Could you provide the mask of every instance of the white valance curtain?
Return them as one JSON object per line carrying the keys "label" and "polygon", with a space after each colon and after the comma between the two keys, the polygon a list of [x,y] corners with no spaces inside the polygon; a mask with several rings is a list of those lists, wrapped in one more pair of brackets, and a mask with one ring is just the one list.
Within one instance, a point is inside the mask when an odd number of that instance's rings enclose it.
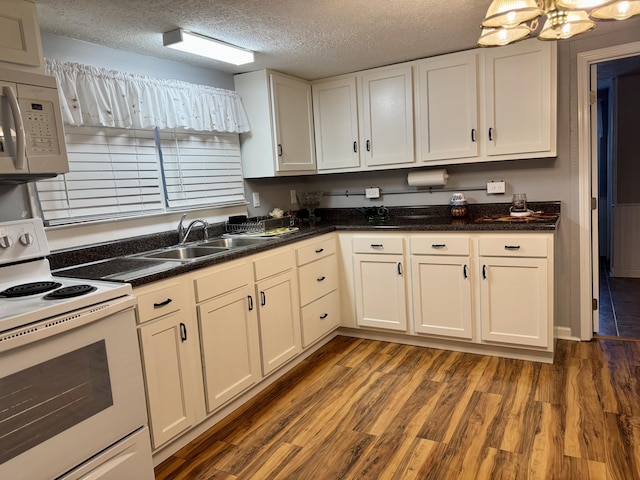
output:
{"label": "white valance curtain", "polygon": [[45,65],[46,73],[57,78],[59,84],[63,121],[69,125],[145,129],[159,128],[164,129],[184,128],[190,130],[229,133],[241,133],[250,131],[248,120],[239,95],[233,91],[174,80],[161,79],[75,63],[46,59]]}

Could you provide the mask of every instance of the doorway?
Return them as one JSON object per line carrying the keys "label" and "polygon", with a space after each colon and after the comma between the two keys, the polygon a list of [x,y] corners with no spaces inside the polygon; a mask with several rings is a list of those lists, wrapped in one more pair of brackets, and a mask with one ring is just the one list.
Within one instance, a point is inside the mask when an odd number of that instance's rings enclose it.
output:
{"label": "doorway", "polygon": [[593,338],[594,331],[598,331],[599,318],[598,310],[593,308],[594,301],[599,295],[599,262],[598,207],[597,209],[598,184],[597,155],[591,155],[592,150],[597,153],[596,141],[597,137],[590,118],[597,118],[596,108],[597,102],[592,102],[592,68],[599,63],[640,55],[640,41],[596,50],[578,53],[577,58],[578,128],[578,200],[579,222],[579,250],[582,254],[579,259],[580,323],[580,340],[587,341]]}
{"label": "doorway", "polygon": [[[594,275],[599,275],[598,320],[595,334],[628,338],[640,338],[640,191],[637,187],[640,180],[640,164],[638,160],[640,149],[640,140],[637,135],[637,126],[640,122],[640,55],[597,63],[597,108],[591,111],[597,113],[597,129],[591,131],[598,137],[591,142],[597,153],[597,165],[592,171],[597,172],[598,224],[598,272],[594,271]],[[638,232],[634,230],[638,222]]]}

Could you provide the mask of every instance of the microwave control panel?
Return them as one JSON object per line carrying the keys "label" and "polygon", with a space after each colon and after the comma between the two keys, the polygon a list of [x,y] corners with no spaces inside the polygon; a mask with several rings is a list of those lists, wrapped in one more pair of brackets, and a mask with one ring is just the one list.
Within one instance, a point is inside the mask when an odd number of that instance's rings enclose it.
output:
{"label": "microwave control panel", "polygon": [[25,131],[29,144],[29,150],[32,155],[53,154],[55,155],[59,154],[59,146],[57,136],[55,118],[53,111],[53,102],[39,100],[23,102],[30,108],[23,109]]}

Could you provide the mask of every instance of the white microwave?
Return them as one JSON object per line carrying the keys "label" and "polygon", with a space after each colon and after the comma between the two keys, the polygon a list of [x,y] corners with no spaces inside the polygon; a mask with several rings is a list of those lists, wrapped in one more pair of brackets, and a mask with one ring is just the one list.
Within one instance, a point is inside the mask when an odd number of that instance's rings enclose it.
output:
{"label": "white microwave", "polygon": [[36,180],[40,178],[52,177],[69,171],[57,85],[54,77],[19,71],[0,69],[0,183],[18,183]]}

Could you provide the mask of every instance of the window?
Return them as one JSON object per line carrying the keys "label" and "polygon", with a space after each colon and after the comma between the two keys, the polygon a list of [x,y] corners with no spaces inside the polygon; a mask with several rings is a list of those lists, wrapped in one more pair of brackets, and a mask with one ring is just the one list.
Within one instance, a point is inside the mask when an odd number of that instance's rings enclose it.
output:
{"label": "window", "polygon": [[101,219],[127,217],[204,206],[224,206],[245,204],[238,134],[157,131],[153,130],[66,126],[66,138],[70,167],[69,173],[37,182],[36,187],[43,218],[48,225],[75,223]]}

